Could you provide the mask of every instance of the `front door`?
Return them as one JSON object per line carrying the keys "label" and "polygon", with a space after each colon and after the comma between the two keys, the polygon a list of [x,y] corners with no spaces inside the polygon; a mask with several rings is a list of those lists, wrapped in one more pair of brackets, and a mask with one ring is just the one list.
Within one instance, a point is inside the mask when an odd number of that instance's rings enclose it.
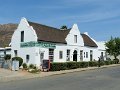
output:
{"label": "front door", "polygon": [[77,52],[76,49],[73,53],[73,61],[77,61]]}

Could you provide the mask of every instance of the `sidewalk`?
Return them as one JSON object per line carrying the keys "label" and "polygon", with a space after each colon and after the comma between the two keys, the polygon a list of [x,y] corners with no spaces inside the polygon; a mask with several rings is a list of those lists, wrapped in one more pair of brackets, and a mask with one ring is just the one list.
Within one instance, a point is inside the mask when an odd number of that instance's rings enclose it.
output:
{"label": "sidewalk", "polygon": [[55,75],[58,75],[68,73],[77,72],[89,70],[100,69],[110,67],[120,66],[120,64],[115,64],[111,65],[107,65],[100,67],[95,67],[81,68],[69,70],[58,71],[50,72],[41,72],[38,74],[32,74],[25,71],[20,71],[22,70],[18,71],[12,71],[0,68],[0,82],[4,82],[11,81],[20,80],[29,79],[43,77]]}

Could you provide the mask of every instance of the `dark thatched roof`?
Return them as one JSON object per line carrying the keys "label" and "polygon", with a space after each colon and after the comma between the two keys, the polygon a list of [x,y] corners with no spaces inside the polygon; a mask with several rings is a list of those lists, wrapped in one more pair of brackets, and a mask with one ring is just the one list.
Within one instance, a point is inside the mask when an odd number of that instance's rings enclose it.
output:
{"label": "dark thatched roof", "polygon": [[[65,43],[66,45],[66,43],[65,39],[68,34],[70,30],[62,30],[48,26],[36,23],[30,22],[28,22],[31,27],[32,25],[37,34],[38,38],[38,40],[43,41],[53,42],[58,43]],[[84,45],[87,46],[93,47],[97,47],[97,44],[88,36],[84,34],[81,34],[83,38],[84,42]]]}
{"label": "dark thatched roof", "polygon": [[62,43],[66,44],[66,43],[65,39],[68,34],[70,30],[62,30],[55,28],[40,24],[31,22],[27,22],[31,25],[29,26],[33,26],[33,27],[36,32],[38,37],[38,41],[44,41],[58,43]]}
{"label": "dark thatched roof", "polygon": [[85,34],[81,34],[83,38],[84,42],[84,46],[94,47],[98,47],[96,43],[87,35]]}

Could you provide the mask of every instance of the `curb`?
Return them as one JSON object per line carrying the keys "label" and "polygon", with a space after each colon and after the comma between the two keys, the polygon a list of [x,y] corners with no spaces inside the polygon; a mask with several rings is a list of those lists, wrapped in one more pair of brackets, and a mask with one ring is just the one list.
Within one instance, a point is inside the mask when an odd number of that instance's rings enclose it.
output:
{"label": "curb", "polygon": [[10,77],[4,77],[0,78],[0,82],[6,82],[20,80],[24,80],[36,78],[46,77],[51,76],[64,74],[76,72],[80,72],[90,70],[101,69],[111,67],[115,67],[120,66],[120,64],[114,64],[112,65],[107,65],[99,67],[93,67],[83,68],[68,70],[59,71],[51,72],[42,72],[38,74],[25,75],[27,76],[23,77],[25,76]]}

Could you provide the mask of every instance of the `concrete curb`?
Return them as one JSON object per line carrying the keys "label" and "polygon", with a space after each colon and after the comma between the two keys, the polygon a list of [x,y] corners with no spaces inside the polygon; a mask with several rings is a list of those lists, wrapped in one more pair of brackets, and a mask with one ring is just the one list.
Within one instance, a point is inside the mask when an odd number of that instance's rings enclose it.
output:
{"label": "concrete curb", "polygon": [[4,77],[0,78],[0,82],[5,82],[12,81],[21,80],[30,79],[37,78],[50,76],[57,75],[65,74],[69,73],[78,72],[90,70],[101,69],[105,68],[112,67],[120,66],[120,64],[114,64],[112,65],[107,65],[99,67],[93,67],[83,68],[68,70],[59,71],[49,72],[42,72],[39,74],[32,74],[24,76],[20,76],[10,77]]}

